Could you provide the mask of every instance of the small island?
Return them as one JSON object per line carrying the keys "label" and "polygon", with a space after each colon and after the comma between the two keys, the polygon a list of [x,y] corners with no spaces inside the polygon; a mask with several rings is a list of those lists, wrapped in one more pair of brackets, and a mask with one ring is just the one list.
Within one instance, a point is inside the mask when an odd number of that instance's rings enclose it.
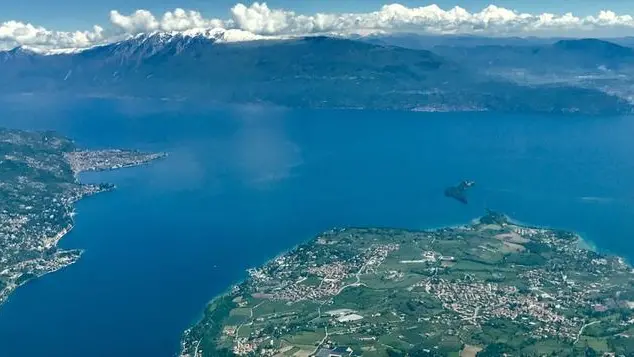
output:
{"label": "small island", "polygon": [[456,186],[452,186],[445,189],[445,197],[452,198],[464,204],[468,204],[467,193],[468,189],[469,189],[475,185],[474,181],[465,180]]}
{"label": "small island", "polygon": [[489,211],[484,217],[468,225],[424,231],[370,228],[332,229],[259,267],[248,270],[248,277],[209,303],[201,320],[185,332],[182,341],[181,357],[241,356],[388,356],[561,356],[634,356],[634,274],[631,266],[621,258],[583,249],[580,237],[570,232],[516,224],[502,214]]}
{"label": "small island", "polygon": [[82,254],[82,250],[60,250],[56,244],[73,228],[73,204],[84,197],[113,189],[113,185],[105,183],[97,185],[79,183],[78,174],[84,171],[105,170],[140,165],[165,156],[161,153],[144,153],[136,151],[112,150],[86,151],[79,150],[71,140],[52,132],[28,132],[16,130],[0,129],[0,306],[16,288],[30,280],[58,270],[76,262]]}

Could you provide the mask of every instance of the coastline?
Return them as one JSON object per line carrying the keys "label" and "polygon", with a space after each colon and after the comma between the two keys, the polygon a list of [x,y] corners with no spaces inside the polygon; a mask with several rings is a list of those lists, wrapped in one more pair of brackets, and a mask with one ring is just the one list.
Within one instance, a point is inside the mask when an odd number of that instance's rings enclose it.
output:
{"label": "coastline", "polygon": [[[612,255],[608,252],[601,251],[598,247],[595,242],[585,237],[579,233],[575,231],[565,231],[575,235],[577,245],[580,249],[587,250],[597,253],[606,253]],[[513,224],[521,227],[539,229],[556,230],[555,228],[543,225],[537,225],[517,220],[510,217],[506,216],[509,222]]]}
{"label": "coastline", "polygon": [[[461,229],[480,224],[480,220],[487,216],[484,215],[479,217],[472,219],[467,223],[429,228],[417,229],[386,227],[336,227],[326,230],[283,251],[275,255],[264,262],[262,266],[271,262],[292,252],[302,245],[315,241],[325,234],[352,229],[368,229],[395,230],[413,232],[436,232],[448,229]],[[200,326],[204,321],[209,306],[220,300],[229,296],[231,291],[236,287],[246,282],[249,278],[248,272],[258,267],[252,267],[245,270],[247,273],[246,277],[233,283],[206,303],[204,308],[198,316],[198,320],[181,334],[180,349],[177,355],[179,357],[198,357],[198,346],[205,337],[205,335],[195,339],[196,347],[193,354],[188,353],[192,346],[191,341],[187,341],[190,334],[198,328],[205,328]],[[522,228],[555,231],[559,229],[522,222],[512,218],[504,214],[508,224],[514,226]],[[573,231],[563,230],[567,233],[574,235],[576,243],[580,249],[598,252],[595,246],[590,244],[579,234]]]}
{"label": "coastline", "polygon": [[3,306],[9,299],[14,293],[17,289],[33,281],[41,278],[45,276],[62,270],[78,262],[83,254],[84,250],[78,249],[72,250],[62,251],[62,253],[67,253],[74,252],[78,253],[77,258],[73,260],[73,261],[57,267],[51,270],[42,273],[26,280],[16,285],[6,286],[6,293],[4,289],[0,295],[0,311]]}
{"label": "coastline", "polygon": [[166,152],[161,152],[153,154],[141,161],[128,163],[112,166],[101,166],[91,167],[83,169],[78,169],[70,163],[76,183],[82,184],[81,183],[79,178],[81,173],[88,172],[101,172],[122,169],[142,166],[147,165],[157,160],[164,159],[170,155]]}
{"label": "coastline", "polygon": [[[29,278],[17,284],[9,285],[0,291],[0,311],[2,307],[16,290],[30,282],[61,270],[78,262],[85,251],[82,249],[72,249],[68,250],[62,250],[55,252],[59,254],[66,253],[78,253],[72,261],[56,266],[50,270],[42,272],[42,273]],[[53,243],[46,247],[48,249],[53,248],[57,249],[60,241],[74,229],[75,225],[75,220],[74,216],[76,215],[74,205],[82,199],[102,193],[112,191],[114,187],[86,194],[68,204],[72,209],[67,213],[70,220],[70,224],[57,233],[53,238],[52,242]]]}
{"label": "coastline", "polygon": [[[102,185],[85,184],[81,183],[79,176],[82,172],[97,171],[108,171],[118,169],[135,167],[148,164],[153,161],[167,157],[167,153],[152,154],[149,158],[141,162],[125,164],[118,167],[102,168],[83,170],[74,170],[75,183],[85,187],[92,187],[97,189],[94,191],[89,191],[82,194],[77,198],[70,200],[67,204],[68,211],[65,214],[70,222],[67,226],[50,238],[50,244],[46,244],[43,248],[50,249],[55,248],[55,255],[48,259],[42,258],[46,262],[53,265],[50,269],[45,270],[16,283],[9,284],[0,290],[0,311],[3,306],[15,292],[19,288],[30,282],[61,270],[78,262],[85,250],[81,249],[59,250],[59,242],[75,228],[75,219],[76,213],[75,208],[75,204],[81,200],[98,194],[112,191],[116,189],[116,185]],[[65,255],[72,255],[70,259]],[[22,279],[23,274],[18,279]]]}

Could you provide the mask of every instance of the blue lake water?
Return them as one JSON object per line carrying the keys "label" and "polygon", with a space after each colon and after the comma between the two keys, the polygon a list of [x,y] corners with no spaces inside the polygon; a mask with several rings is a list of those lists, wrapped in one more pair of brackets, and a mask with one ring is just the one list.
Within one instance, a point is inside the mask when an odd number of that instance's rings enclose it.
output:
{"label": "blue lake water", "polygon": [[[214,108],[175,103],[94,100],[70,103],[35,99],[6,102],[0,108],[0,125],[18,128],[59,130],[87,148],[119,147],[170,152],[170,157],[147,166],[81,176],[85,182],[113,182],[118,190],[88,198],[77,204],[76,228],[61,242],[62,247],[87,249],[79,263],[21,287],[0,310],[0,356],[132,357],[141,356],[171,357],[177,352],[180,333],[197,319],[207,301],[244,276],[244,269],[261,264],[278,253],[333,226],[383,226],[423,228],[469,222],[490,208],[505,212],[520,221],[575,230],[601,248],[634,259],[634,118],[596,118],[517,116],[487,113],[469,114],[441,114],[352,111],[306,111],[254,106]],[[443,197],[443,189],[466,178],[477,181],[467,206]]]}

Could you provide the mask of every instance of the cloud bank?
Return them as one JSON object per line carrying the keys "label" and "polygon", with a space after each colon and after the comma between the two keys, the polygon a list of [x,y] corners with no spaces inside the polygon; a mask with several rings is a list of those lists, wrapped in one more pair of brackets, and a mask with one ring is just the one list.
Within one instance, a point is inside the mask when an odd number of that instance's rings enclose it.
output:
{"label": "cloud bank", "polygon": [[78,49],[115,41],[132,35],[157,31],[198,33],[211,29],[215,31],[234,30],[251,36],[230,36],[233,40],[262,38],[262,36],[293,36],[315,34],[338,34],[342,35],[384,32],[409,32],[431,34],[474,34],[496,36],[526,35],[537,36],[590,36],[598,34],[625,35],[634,34],[634,17],[605,10],[593,16],[578,17],[572,13],[558,14],[545,13],[539,14],[522,13],[514,10],[491,5],[478,12],[471,13],[460,7],[445,10],[436,5],[411,8],[398,4],[385,5],[376,11],[364,13],[319,13],[311,15],[298,14],[292,11],[269,8],[266,3],[254,3],[248,6],[240,3],[232,7],[226,19],[206,18],[198,11],[179,9],[169,11],[158,17],[146,10],[141,9],[129,14],[123,14],[116,10],[110,11],[108,27],[94,26],[92,30],[68,32],[51,30],[19,21],[7,21],[0,24],[0,48],[9,48],[21,45],[43,50]]}
{"label": "cloud bank", "polygon": [[10,48],[18,46],[26,46],[39,49],[64,49],[85,48],[95,44],[104,42],[106,39],[103,28],[95,25],[91,31],[80,31],[70,32],[54,31],[27,23],[16,21],[7,21],[0,24],[0,49],[5,48]]}

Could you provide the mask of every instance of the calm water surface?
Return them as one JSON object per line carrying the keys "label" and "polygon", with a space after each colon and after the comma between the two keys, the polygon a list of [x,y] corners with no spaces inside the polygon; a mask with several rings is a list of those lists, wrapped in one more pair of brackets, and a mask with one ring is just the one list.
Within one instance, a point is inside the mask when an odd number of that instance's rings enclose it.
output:
{"label": "calm water surface", "polygon": [[[30,129],[55,129],[74,138],[80,145],[91,148],[117,147],[170,152],[168,159],[147,166],[81,176],[85,182],[113,182],[118,190],[85,199],[77,205],[76,227],[62,242],[62,248],[86,248],[85,255],[77,264],[33,282],[18,290],[0,311],[0,356],[131,357],[143,356],[170,357],[177,352],[180,333],[197,319],[207,301],[244,276],[244,269],[261,264],[278,253],[333,226],[382,226],[424,228],[467,222],[490,208],[502,211],[521,221],[575,230],[601,248],[634,259],[634,118],[592,118],[513,116],[497,114],[438,114],[352,111],[306,111],[252,106],[212,109],[191,105],[129,101],[35,102],[31,99],[3,103],[0,110],[0,125]],[[467,207],[444,197],[443,188],[468,178],[477,182]]]}

